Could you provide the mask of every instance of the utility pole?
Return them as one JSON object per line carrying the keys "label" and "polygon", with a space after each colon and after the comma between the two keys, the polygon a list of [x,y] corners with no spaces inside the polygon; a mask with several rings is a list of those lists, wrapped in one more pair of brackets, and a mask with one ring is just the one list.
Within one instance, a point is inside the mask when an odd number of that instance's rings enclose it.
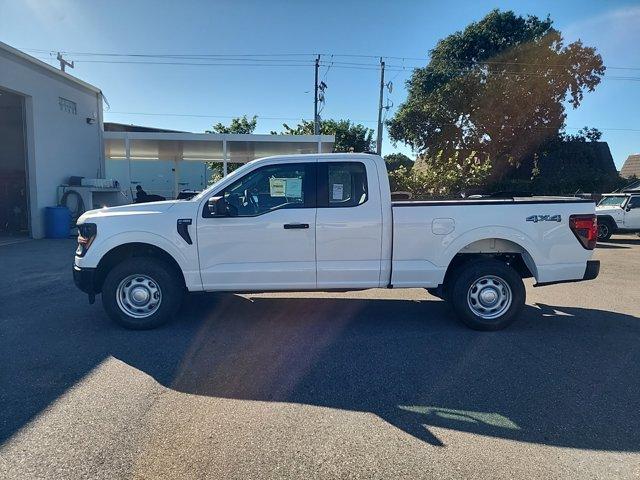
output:
{"label": "utility pole", "polygon": [[57,52],[57,59],[60,63],[60,68],[64,73],[65,71],[65,67],[68,66],[71,68],[74,68],[74,62],[69,62],[63,58],[61,52]]}
{"label": "utility pole", "polygon": [[377,130],[376,153],[381,156],[381,149],[383,133],[382,117],[383,103],[384,77],[385,63],[381,56],[380,61],[381,68],[380,89],[379,100],[378,123]]}
{"label": "utility pole", "polygon": [[318,115],[318,83],[319,69],[320,55],[317,55],[315,62],[315,75],[314,98],[314,134],[319,135],[320,130],[319,126]]}

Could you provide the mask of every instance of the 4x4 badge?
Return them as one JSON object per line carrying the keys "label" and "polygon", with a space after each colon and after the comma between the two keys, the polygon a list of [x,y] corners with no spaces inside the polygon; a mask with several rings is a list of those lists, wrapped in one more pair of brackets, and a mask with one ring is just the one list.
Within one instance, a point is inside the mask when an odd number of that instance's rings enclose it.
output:
{"label": "4x4 badge", "polygon": [[558,215],[533,215],[526,218],[526,221],[530,222],[534,222],[534,223],[546,221],[551,222],[562,222],[561,215],[557,214]]}

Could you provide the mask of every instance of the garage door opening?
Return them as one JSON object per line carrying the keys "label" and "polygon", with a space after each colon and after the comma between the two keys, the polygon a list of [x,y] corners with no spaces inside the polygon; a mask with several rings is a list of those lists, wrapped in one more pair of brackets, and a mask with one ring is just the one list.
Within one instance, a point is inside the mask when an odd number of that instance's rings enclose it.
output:
{"label": "garage door opening", "polygon": [[26,158],[25,110],[23,97],[19,95],[0,89],[0,236],[26,236],[29,232],[28,197]]}

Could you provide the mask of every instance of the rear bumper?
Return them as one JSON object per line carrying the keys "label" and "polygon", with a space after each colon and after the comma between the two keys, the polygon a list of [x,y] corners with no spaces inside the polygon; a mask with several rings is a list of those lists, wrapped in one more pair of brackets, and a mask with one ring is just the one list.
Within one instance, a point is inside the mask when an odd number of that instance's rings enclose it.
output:
{"label": "rear bumper", "polygon": [[597,278],[600,268],[600,260],[589,260],[587,262],[585,271],[582,278],[578,279],[574,279],[557,281],[538,283],[534,285],[535,287],[553,285],[563,283],[570,283],[583,281],[590,280]]}
{"label": "rear bumper", "polygon": [[74,264],[73,267],[73,277],[75,285],[82,291],[90,295],[95,295],[95,286],[94,281],[96,268],[81,268]]}
{"label": "rear bumper", "polygon": [[587,266],[582,280],[591,280],[595,279],[599,275],[600,265],[600,261],[596,260],[591,260],[587,262]]}

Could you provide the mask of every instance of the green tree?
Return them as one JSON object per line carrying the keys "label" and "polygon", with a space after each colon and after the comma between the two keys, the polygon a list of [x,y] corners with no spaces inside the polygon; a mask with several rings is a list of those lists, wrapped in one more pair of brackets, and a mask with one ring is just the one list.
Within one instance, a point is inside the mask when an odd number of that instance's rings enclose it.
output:
{"label": "green tree", "polygon": [[404,165],[388,173],[392,192],[410,192],[414,198],[443,197],[456,195],[470,188],[476,188],[484,184],[491,171],[491,163],[488,158],[476,155],[475,151],[464,157],[457,152],[452,157],[444,157],[443,152],[438,152],[435,159],[428,159],[422,158],[416,161],[414,168],[409,171]]}
{"label": "green tree", "polygon": [[[374,131],[360,124],[355,124],[348,120],[337,120],[329,119],[320,121],[320,134],[327,135],[335,135],[334,152],[363,152],[372,151],[374,143],[373,138]],[[303,120],[297,125],[292,127],[287,124],[283,124],[283,129],[279,134],[300,135],[314,135],[314,121]],[[277,132],[272,131],[271,134],[277,134]]]}
{"label": "green tree", "polygon": [[564,134],[561,136],[562,140],[567,141],[592,142],[596,142],[600,141],[602,136],[602,132],[596,128],[590,128],[586,126],[578,131],[577,134],[573,135],[569,134]]}
{"label": "green tree", "polygon": [[[255,115],[250,119],[245,115],[245,116],[233,118],[229,125],[218,123],[212,126],[212,130],[208,130],[204,133],[231,134],[250,134],[254,132],[257,126],[257,116]],[[219,162],[208,162],[208,166],[212,173],[208,183],[210,184],[214,183],[223,177],[223,165]],[[227,168],[228,173],[232,172],[242,164],[228,163]]]}
{"label": "green tree", "polygon": [[392,153],[384,156],[384,160],[386,165],[387,171],[390,172],[397,170],[401,166],[406,168],[407,170],[411,170],[414,165],[414,161],[407,156],[401,153]]}
{"label": "green tree", "polygon": [[579,106],[586,91],[593,91],[600,81],[605,69],[601,56],[578,41],[565,45],[561,33],[555,29],[550,18],[543,19],[533,16],[521,17],[510,11],[493,10],[481,20],[439,41],[431,53],[427,67],[416,69],[407,83],[408,97],[388,123],[389,135],[393,141],[402,141],[430,159],[436,159],[435,152],[443,151],[441,158],[450,158],[457,152],[477,151],[488,155],[494,163],[494,175],[502,176],[524,158],[533,155],[542,144],[562,131],[566,115],[564,106],[566,102],[574,108]]}
{"label": "green tree", "polygon": [[245,116],[233,118],[230,124],[226,125],[219,123],[213,125],[212,130],[208,130],[204,133],[233,134],[250,134],[255,131],[257,124],[257,116],[255,115],[249,120],[245,114]]}

